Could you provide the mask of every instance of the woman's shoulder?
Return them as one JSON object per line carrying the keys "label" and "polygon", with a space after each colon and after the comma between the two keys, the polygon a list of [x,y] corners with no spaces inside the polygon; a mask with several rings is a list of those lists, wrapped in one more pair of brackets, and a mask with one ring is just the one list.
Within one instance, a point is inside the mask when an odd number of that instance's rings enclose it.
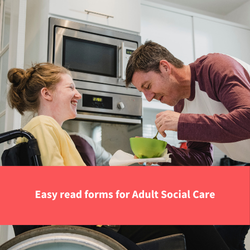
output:
{"label": "woman's shoulder", "polygon": [[61,128],[59,124],[57,123],[55,119],[49,116],[42,115],[38,115],[40,116],[37,116],[33,118],[25,125],[23,129],[29,129],[39,126],[39,127],[46,126]]}

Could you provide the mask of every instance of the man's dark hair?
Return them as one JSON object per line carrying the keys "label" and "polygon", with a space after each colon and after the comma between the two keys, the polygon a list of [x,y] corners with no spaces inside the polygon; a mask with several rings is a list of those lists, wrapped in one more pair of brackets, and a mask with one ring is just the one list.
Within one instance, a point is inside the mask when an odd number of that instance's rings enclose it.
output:
{"label": "man's dark hair", "polygon": [[166,60],[177,68],[181,68],[184,65],[182,61],[176,58],[164,47],[154,42],[150,41],[146,41],[145,44],[142,45],[133,52],[129,59],[126,69],[126,86],[128,87],[129,85],[132,81],[133,74],[137,71],[142,71],[147,72],[151,71],[160,72],[159,68],[159,64],[161,60]]}

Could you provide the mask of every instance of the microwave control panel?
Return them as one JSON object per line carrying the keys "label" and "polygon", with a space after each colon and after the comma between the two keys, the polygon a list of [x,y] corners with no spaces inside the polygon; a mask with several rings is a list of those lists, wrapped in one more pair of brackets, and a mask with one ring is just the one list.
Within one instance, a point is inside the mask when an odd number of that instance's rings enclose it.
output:
{"label": "microwave control panel", "polygon": [[126,67],[128,63],[129,59],[131,55],[134,51],[136,49],[130,48],[125,46],[123,42],[122,45],[122,80],[125,80],[126,78]]}

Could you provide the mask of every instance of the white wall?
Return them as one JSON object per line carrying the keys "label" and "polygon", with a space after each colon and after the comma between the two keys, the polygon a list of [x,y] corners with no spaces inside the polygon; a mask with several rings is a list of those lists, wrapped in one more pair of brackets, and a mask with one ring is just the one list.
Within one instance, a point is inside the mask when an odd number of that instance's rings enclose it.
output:
{"label": "white wall", "polygon": [[233,56],[250,64],[250,29],[247,27],[238,25],[238,26],[233,23],[229,22],[219,22],[216,20],[211,19],[211,20],[198,17],[194,17],[194,34],[195,52],[196,58],[209,53],[215,53],[215,52],[227,54]]}
{"label": "white wall", "polygon": [[249,1],[244,4],[230,13],[226,16],[225,15],[225,19],[229,20],[230,21],[236,22],[250,27],[250,1]]}

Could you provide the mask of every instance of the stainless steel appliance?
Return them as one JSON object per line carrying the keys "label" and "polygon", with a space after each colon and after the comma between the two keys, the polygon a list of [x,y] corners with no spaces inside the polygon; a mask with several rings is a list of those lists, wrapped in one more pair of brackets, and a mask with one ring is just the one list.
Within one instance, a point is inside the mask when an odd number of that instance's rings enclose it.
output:
{"label": "stainless steel appliance", "polygon": [[129,142],[130,137],[142,135],[142,102],[141,93],[133,86],[126,88],[124,82],[126,65],[131,54],[140,44],[140,36],[77,22],[54,18],[50,18],[49,23],[48,61],[68,68],[71,72],[76,86],[82,97],[77,106],[78,112],[76,120],[66,122],[64,126],[68,131],[77,132],[89,136],[96,142],[100,143],[109,153],[114,153],[117,149],[121,149],[127,152],[131,152]]}

